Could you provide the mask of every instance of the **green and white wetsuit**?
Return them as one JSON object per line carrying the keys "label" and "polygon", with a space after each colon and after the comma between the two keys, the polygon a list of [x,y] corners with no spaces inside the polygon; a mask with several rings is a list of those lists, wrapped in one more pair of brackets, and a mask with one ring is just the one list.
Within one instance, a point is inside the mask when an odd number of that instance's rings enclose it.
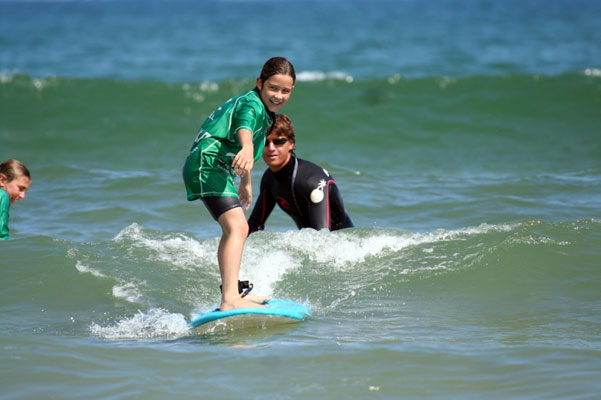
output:
{"label": "green and white wetsuit", "polygon": [[9,239],[9,229],[8,225],[9,217],[10,202],[10,198],[8,194],[4,189],[0,189],[0,240],[5,240]]}
{"label": "green and white wetsuit", "polygon": [[187,192],[187,197],[189,201],[209,197],[239,197],[234,184],[235,175],[232,169],[233,160],[241,148],[237,134],[240,129],[247,129],[253,133],[252,139],[254,147],[254,161],[258,160],[263,151],[266,133],[273,120],[273,114],[267,110],[262,102],[257,89],[250,90],[230,99],[207,117],[195,139],[183,168],[183,177]]}

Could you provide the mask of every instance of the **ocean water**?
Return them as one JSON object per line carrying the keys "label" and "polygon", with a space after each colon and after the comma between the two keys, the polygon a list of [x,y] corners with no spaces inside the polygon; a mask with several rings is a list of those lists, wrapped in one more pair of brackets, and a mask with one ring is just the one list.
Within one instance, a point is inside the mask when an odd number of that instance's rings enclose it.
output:
{"label": "ocean water", "polygon": [[[11,240],[0,243],[0,399],[228,399],[241,397],[253,399],[596,399],[601,391],[601,29],[601,1],[376,0],[230,1],[45,1],[0,1],[0,159],[16,158],[28,165],[34,180],[25,200],[11,207]],[[248,238],[240,276],[253,282],[257,293],[299,301],[311,309],[312,317],[297,324],[201,334],[190,333],[187,323],[197,314],[215,307],[220,293],[216,251],[221,231],[200,202],[187,202],[180,171],[191,142],[206,115],[226,99],[251,87],[265,59],[281,54],[293,61],[299,77],[292,98],[284,110],[296,127],[298,156],[323,165],[335,177],[356,228],[333,232],[295,229],[292,220],[276,209],[263,230]],[[256,192],[265,164],[259,160],[252,174]]]}

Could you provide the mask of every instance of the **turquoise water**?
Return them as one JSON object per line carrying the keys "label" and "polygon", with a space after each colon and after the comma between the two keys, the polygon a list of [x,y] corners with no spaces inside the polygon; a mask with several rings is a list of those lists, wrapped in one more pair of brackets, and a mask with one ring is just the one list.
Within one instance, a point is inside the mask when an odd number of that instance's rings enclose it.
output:
{"label": "turquoise water", "polygon": [[[33,184],[25,200],[11,207],[11,240],[0,243],[0,375],[1,399],[131,399],[198,398],[393,399],[402,398],[595,399],[601,390],[601,65],[600,3],[589,1],[436,1],[328,1],[227,1],[0,2],[0,159],[20,158],[33,172]],[[293,61],[300,79],[285,111],[295,123],[298,155],[326,167],[336,179],[356,228],[336,232],[295,230],[292,220],[276,209],[264,231],[252,235],[246,244],[241,277],[253,281],[257,292],[294,300],[312,308],[312,317],[303,323],[240,331],[191,334],[186,325],[196,315],[217,305],[219,280],[216,253],[220,230],[199,202],[186,202],[180,170],[190,144],[204,117],[227,98],[249,88],[266,58],[281,53]],[[254,190],[266,165],[260,160],[253,171]]]}

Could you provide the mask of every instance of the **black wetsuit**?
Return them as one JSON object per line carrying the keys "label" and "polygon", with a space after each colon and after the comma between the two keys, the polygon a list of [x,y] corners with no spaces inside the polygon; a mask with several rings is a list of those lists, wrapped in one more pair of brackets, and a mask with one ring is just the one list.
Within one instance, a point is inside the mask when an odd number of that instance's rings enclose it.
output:
{"label": "black wetsuit", "polygon": [[259,197],[248,221],[250,233],[264,229],[265,222],[273,209],[276,202],[282,210],[292,217],[299,229],[306,228],[337,230],[354,226],[350,218],[345,211],[341,195],[334,180],[327,171],[315,164],[305,160],[299,159],[292,155],[290,161],[280,170],[274,173],[269,168],[265,172],[261,181]]}

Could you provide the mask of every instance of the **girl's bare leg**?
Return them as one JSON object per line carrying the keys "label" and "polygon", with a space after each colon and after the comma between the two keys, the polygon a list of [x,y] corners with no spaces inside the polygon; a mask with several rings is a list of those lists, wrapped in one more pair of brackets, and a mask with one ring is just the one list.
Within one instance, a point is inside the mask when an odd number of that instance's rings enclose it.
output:
{"label": "girl's bare leg", "polygon": [[[225,212],[217,219],[222,229],[222,236],[219,244],[218,253],[218,259],[222,283],[222,293],[220,309],[222,311],[238,308],[259,307],[266,307],[257,303],[264,302],[264,301],[257,302],[240,296],[238,289],[239,270],[245,242],[248,235],[248,225],[243,211],[241,207],[236,207]],[[250,299],[261,298],[261,296],[254,296]]]}

